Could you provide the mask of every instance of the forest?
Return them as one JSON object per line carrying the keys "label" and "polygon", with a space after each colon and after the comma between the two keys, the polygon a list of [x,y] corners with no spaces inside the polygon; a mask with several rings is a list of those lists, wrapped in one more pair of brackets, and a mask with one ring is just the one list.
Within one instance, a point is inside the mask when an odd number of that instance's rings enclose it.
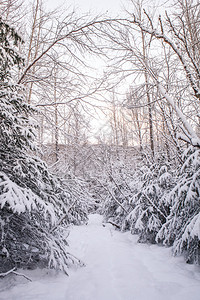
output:
{"label": "forest", "polygon": [[125,1],[129,4],[119,16],[84,14],[73,8],[59,7],[50,11],[46,1],[1,0],[0,5],[0,222],[0,276],[3,277],[19,268],[32,269],[37,267],[61,270],[67,274],[70,266],[83,264],[80,260],[66,250],[70,225],[86,224],[90,213],[98,213],[118,231],[127,232],[138,235],[138,242],[171,247],[173,255],[184,256],[186,263],[200,265],[200,116],[199,112],[200,96],[200,4],[198,0],[154,1],[137,0]]}

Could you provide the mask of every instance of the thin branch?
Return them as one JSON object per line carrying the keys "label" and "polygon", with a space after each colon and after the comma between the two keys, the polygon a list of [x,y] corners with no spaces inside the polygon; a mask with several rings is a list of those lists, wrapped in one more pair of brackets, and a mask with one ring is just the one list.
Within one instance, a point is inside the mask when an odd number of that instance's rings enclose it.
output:
{"label": "thin branch", "polygon": [[24,274],[14,271],[12,273],[18,276],[22,276],[23,277],[29,281],[31,281],[32,283],[32,281],[29,277]]}
{"label": "thin branch", "polygon": [[170,46],[177,55],[179,58],[180,62],[181,62],[186,73],[186,75],[189,81],[194,92],[196,97],[200,99],[200,91],[194,80],[192,75],[182,55],[178,49],[172,41],[165,35],[156,31],[155,29],[149,29],[143,25],[140,21],[136,19],[136,17],[135,16],[133,23],[137,25],[142,31],[154,36],[156,39],[160,39]]}
{"label": "thin branch", "polygon": [[126,21],[122,19],[107,19],[103,20],[99,20],[93,21],[82,26],[72,30],[63,36],[61,36],[55,39],[55,41],[50,44],[44,51],[27,66],[18,82],[18,84],[22,83],[23,80],[27,74],[30,69],[44,56],[57,44],[67,38],[68,38],[74,34],[76,34],[80,32],[83,33],[85,29],[89,29],[92,27],[96,27],[94,26],[100,24],[98,25],[105,24],[111,22],[115,22],[117,23],[121,21]]}
{"label": "thin branch", "polygon": [[152,104],[159,102],[160,99],[157,99],[155,100],[143,105],[137,105],[139,106],[135,105],[126,105],[125,103],[124,107],[126,107],[128,109],[134,109],[147,107],[151,105]]}
{"label": "thin branch", "polygon": [[14,268],[4,273],[0,273],[0,277],[4,277],[8,275],[14,271],[16,270],[15,266]]}
{"label": "thin branch", "polygon": [[144,193],[142,191],[142,195],[146,198],[147,198],[147,199],[151,205],[155,208],[155,210],[159,212],[161,216],[162,215],[166,220],[167,218],[167,216],[159,209],[157,205],[155,205],[151,199]]}
{"label": "thin branch", "polygon": [[18,276],[21,276],[30,281],[32,281],[29,277],[24,274],[14,271],[17,269],[15,268],[12,269],[4,273],[0,273],[0,277],[5,277],[10,274],[14,274]]}
{"label": "thin branch", "polygon": [[68,216],[69,211],[72,209],[77,202],[78,201],[78,197],[72,204],[69,208],[68,206],[68,208],[63,216],[59,219],[57,223],[50,231],[50,233],[51,233],[57,229],[60,224],[64,221],[64,218],[65,220]]}
{"label": "thin branch", "polygon": [[102,187],[106,190],[107,190],[110,195],[115,202],[127,213],[128,213],[128,212],[123,206],[116,198],[111,192],[107,186],[104,186],[97,178],[97,180]]}

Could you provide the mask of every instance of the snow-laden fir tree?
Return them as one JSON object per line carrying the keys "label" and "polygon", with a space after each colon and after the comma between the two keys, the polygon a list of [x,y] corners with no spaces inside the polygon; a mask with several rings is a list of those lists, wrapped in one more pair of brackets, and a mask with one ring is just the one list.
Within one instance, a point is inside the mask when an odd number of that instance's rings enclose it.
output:
{"label": "snow-laden fir tree", "polygon": [[72,194],[61,180],[49,173],[48,169],[45,163],[35,156],[33,154],[36,149],[34,142],[34,127],[31,122],[29,116],[32,108],[24,102],[22,87],[16,84],[14,80],[14,74],[15,70],[19,69],[23,61],[18,52],[18,48],[22,41],[18,33],[0,18],[0,134],[1,138],[0,143],[0,271],[6,271],[12,268],[17,267],[33,268],[37,266],[54,268],[66,271],[69,265],[77,260],[66,251],[66,238],[68,231],[63,227],[64,231],[61,231],[61,224],[64,225],[68,224],[74,209],[73,204],[75,203]]}
{"label": "snow-laden fir tree", "polygon": [[126,218],[124,224],[125,222],[126,227],[130,229],[132,233],[137,233],[139,236],[139,242],[146,242],[155,243],[155,239],[157,234],[161,227],[166,221],[166,219],[169,213],[169,205],[166,201],[166,197],[173,185],[174,180],[172,174],[170,170],[170,166],[165,163],[163,158],[161,157],[159,162],[153,163],[146,163],[137,170],[137,174],[135,182],[135,192],[132,197],[130,204],[133,208]]}
{"label": "snow-laden fir tree", "polygon": [[179,172],[178,180],[174,188],[170,192],[167,197],[167,201],[171,208],[170,213],[165,223],[157,234],[157,241],[163,241],[164,244],[169,245],[173,245],[174,254],[184,253],[187,262],[200,264],[200,149],[191,146],[183,153],[183,158],[184,162],[182,167]]}

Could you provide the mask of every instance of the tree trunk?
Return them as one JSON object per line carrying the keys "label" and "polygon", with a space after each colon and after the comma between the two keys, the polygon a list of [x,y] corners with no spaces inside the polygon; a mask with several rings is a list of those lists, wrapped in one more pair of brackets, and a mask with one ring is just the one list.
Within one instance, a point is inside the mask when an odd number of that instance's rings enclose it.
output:
{"label": "tree trunk", "polygon": [[[149,90],[148,72],[145,68],[144,78],[145,76],[145,85],[147,98],[148,108],[148,115],[149,127],[150,145],[151,150],[153,158],[154,156],[154,144],[153,129],[152,112],[152,107],[150,95]],[[144,61],[146,66],[146,57],[145,42],[145,38],[144,33],[145,32],[141,31],[142,37],[143,56]]]}

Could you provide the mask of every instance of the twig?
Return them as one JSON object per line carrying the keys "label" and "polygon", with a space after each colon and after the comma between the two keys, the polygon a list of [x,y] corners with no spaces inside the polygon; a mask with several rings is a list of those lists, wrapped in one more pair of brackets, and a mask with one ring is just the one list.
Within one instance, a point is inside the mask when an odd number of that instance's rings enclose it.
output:
{"label": "twig", "polygon": [[111,221],[106,222],[114,226],[118,229],[120,229],[120,226],[117,224]]}
{"label": "twig", "polygon": [[14,271],[12,273],[18,276],[22,276],[23,277],[29,281],[33,282],[32,281],[28,276],[25,275],[25,274]]}
{"label": "twig", "polygon": [[12,269],[4,273],[0,273],[0,277],[4,277],[12,273],[18,276],[21,276],[25,278],[30,281],[32,281],[29,277],[24,274],[14,271],[17,269],[15,268]]}
{"label": "twig", "polygon": [[116,198],[112,193],[107,186],[104,186],[97,178],[97,180],[99,183],[104,189],[105,190],[107,190],[110,195],[115,202],[127,213],[129,212],[123,207],[123,206]]}
{"label": "twig", "polygon": [[16,268],[14,268],[4,273],[0,273],[0,277],[4,277],[8,275],[13,272]]}
{"label": "twig", "polygon": [[157,206],[158,205],[155,205],[153,201],[143,192],[140,193],[150,202],[150,203],[156,211],[160,213],[160,215],[162,215],[166,221],[167,217]]}
{"label": "twig", "polygon": [[73,208],[76,203],[78,199],[76,199],[72,204],[69,208],[68,206],[68,209],[67,209],[65,214],[59,219],[57,224],[50,230],[50,234],[51,233],[57,229],[58,227],[64,220],[68,215],[69,211]]}

